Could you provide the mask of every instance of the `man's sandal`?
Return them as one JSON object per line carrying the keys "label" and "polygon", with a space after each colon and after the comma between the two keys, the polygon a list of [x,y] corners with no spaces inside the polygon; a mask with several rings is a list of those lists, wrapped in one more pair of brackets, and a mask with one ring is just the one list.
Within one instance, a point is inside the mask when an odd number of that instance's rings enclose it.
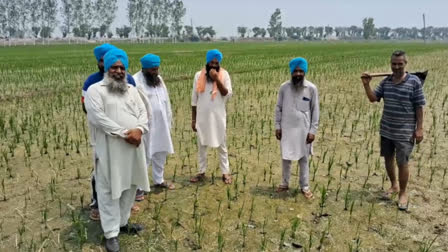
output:
{"label": "man's sandal", "polygon": [[91,208],[89,216],[90,219],[94,221],[99,221],[100,219],[100,213],[98,208]]}
{"label": "man's sandal", "polygon": [[381,197],[382,200],[391,200],[394,195],[398,194],[398,191],[394,191],[394,190],[389,189],[386,191],[384,191]]}
{"label": "man's sandal", "polygon": [[313,198],[313,194],[309,189],[305,190],[302,189],[301,191],[303,195],[306,199],[311,199]]}
{"label": "man's sandal", "polygon": [[205,180],[205,173],[200,173],[196,175],[190,179],[190,182],[193,183],[201,182]]}
{"label": "man's sandal", "polygon": [[131,213],[134,214],[138,213],[140,211],[140,207],[138,205],[134,204],[131,209]]}
{"label": "man's sandal", "polygon": [[223,182],[226,184],[231,184],[232,182],[232,178],[230,174],[223,174],[222,177]]}
{"label": "man's sandal", "polygon": [[165,181],[159,184],[155,184],[154,187],[156,188],[163,189],[174,190],[175,188],[174,184],[169,184]]}
{"label": "man's sandal", "polygon": [[279,185],[276,190],[277,193],[285,192],[289,190],[289,187],[284,185]]}

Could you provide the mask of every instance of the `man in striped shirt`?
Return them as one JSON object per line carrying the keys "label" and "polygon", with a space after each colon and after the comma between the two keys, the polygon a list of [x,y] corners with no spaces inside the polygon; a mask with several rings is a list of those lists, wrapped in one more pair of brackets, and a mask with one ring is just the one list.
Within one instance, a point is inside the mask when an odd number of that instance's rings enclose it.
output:
{"label": "man in striped shirt", "polygon": [[[370,86],[370,82],[372,78],[368,73],[363,73],[361,78],[367,96],[370,102],[379,102],[382,98],[384,101],[384,106],[380,129],[381,141],[381,156],[384,156],[387,173],[391,182],[391,188],[385,192],[385,197],[388,198],[395,193],[399,192],[398,206],[400,210],[407,210],[408,204],[408,196],[406,191],[409,175],[408,161],[415,142],[418,144],[423,140],[423,108],[425,101],[421,82],[419,78],[406,72],[407,59],[405,51],[395,51],[391,57],[391,67],[393,74],[385,78],[373,92]],[[395,158],[398,166],[398,184],[396,177],[394,158]]]}

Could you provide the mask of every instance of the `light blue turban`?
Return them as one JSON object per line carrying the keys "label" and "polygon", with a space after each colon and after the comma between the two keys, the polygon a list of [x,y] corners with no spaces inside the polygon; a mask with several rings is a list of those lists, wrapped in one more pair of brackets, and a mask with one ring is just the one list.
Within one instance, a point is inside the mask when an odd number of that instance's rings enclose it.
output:
{"label": "light blue turban", "polygon": [[161,60],[159,56],[152,54],[147,54],[141,58],[140,61],[143,69],[150,68],[159,67],[161,62]]}
{"label": "light blue turban", "polygon": [[108,51],[112,49],[116,49],[116,47],[110,44],[106,43],[104,44],[103,44],[94,48],[94,54],[98,62],[100,60]]}
{"label": "light blue turban", "polygon": [[129,65],[128,58],[128,57],[125,51],[121,49],[116,48],[109,51],[104,55],[104,66],[105,72],[107,72],[111,66],[115,64],[119,59],[124,66],[127,71]]}
{"label": "light blue turban", "polygon": [[217,62],[221,62],[221,61],[223,57],[223,55],[219,50],[215,49],[212,49],[214,50],[209,50],[206,55],[206,62],[207,64],[211,61],[216,58],[219,61]]}
{"label": "light blue turban", "polygon": [[291,74],[292,74],[297,67],[300,67],[306,74],[308,70],[308,64],[307,60],[301,57],[299,57],[290,61],[289,65]]}

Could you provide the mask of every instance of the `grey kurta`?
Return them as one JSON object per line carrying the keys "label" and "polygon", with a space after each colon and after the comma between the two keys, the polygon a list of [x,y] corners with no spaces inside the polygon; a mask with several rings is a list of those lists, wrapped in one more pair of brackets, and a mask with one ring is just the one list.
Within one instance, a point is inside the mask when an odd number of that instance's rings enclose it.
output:
{"label": "grey kurta", "polygon": [[95,139],[97,161],[96,178],[99,183],[109,188],[113,199],[118,199],[123,191],[129,189],[134,185],[146,191],[149,191],[149,183],[146,166],[145,151],[143,143],[136,147],[126,142],[124,139],[128,130],[138,128],[142,130],[143,134],[148,133],[148,115],[144,104],[139,95],[137,89],[129,85],[128,91],[122,95],[112,94],[108,91],[107,85],[102,81],[88,88],[85,103],[89,122],[94,126],[96,138]]}
{"label": "grey kurta", "polygon": [[312,150],[311,144],[306,144],[307,133],[316,134],[319,120],[319,105],[318,92],[316,86],[312,83],[304,79],[303,86],[294,87],[290,80],[281,85],[279,92],[277,104],[275,110],[275,129],[282,129],[281,147],[282,159],[287,160],[299,160],[306,155],[311,154]]}

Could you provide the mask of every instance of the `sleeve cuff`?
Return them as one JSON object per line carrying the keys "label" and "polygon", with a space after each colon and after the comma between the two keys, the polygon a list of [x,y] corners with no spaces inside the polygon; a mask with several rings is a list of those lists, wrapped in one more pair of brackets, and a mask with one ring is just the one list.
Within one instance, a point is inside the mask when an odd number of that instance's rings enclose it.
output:
{"label": "sleeve cuff", "polygon": [[135,127],[140,130],[142,134],[145,134],[145,132],[143,128],[138,126],[139,127]]}

